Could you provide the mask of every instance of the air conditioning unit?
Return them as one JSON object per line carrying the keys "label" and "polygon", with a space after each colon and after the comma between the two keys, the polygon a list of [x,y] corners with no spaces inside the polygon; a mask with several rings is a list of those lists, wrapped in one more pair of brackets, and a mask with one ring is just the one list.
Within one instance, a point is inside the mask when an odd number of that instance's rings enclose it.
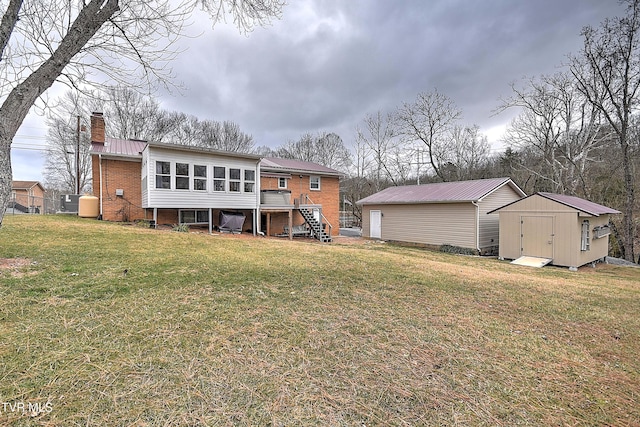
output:
{"label": "air conditioning unit", "polygon": [[79,208],[79,201],[80,195],[72,194],[67,194],[60,197],[60,208],[61,212],[73,213],[77,213]]}

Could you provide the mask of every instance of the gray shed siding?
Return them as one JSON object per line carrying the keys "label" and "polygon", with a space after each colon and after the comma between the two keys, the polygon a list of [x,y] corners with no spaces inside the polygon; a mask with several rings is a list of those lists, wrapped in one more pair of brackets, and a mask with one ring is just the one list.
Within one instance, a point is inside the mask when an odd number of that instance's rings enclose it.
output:
{"label": "gray shed siding", "polygon": [[395,205],[391,204],[375,205],[364,205],[362,217],[363,221],[363,237],[370,237],[369,214],[370,210],[381,210],[382,216],[381,239],[388,240],[439,246],[445,244],[476,249],[476,207],[470,203],[440,203],[438,204],[409,204]]}

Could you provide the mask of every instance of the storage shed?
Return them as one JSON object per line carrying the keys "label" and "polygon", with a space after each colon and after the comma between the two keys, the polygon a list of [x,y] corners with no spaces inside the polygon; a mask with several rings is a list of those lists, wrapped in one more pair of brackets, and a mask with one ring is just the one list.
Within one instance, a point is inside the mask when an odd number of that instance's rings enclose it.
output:
{"label": "storage shed", "polygon": [[450,182],[407,186],[391,187],[358,201],[362,208],[363,237],[433,246],[450,245],[476,250],[480,253],[489,253],[497,249],[499,237],[499,218],[497,214],[486,213],[524,197],[525,193],[509,178],[497,178],[468,181]]}
{"label": "storage shed", "polygon": [[611,214],[619,214],[619,211],[577,197],[543,192],[539,192],[490,212],[500,214],[499,258],[516,260],[522,257],[531,257],[541,259],[539,267],[548,263],[559,266],[565,266],[573,270],[583,265],[605,258],[608,254],[609,219]]}

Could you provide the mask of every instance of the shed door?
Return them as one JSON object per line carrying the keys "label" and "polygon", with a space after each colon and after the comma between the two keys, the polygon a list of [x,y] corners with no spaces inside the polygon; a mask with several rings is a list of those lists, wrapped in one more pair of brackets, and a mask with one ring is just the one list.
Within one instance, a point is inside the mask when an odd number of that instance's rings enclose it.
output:
{"label": "shed door", "polygon": [[370,237],[380,239],[381,237],[381,210],[370,210]]}
{"label": "shed door", "polygon": [[554,254],[554,218],[550,216],[521,216],[521,256],[528,256],[552,259]]}

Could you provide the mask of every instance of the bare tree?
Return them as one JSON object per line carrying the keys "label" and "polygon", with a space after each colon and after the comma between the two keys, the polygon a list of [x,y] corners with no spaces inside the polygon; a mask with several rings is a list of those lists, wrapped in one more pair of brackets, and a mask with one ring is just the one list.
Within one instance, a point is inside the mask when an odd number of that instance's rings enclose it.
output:
{"label": "bare tree", "polygon": [[44,2],[32,0],[9,0],[0,24],[0,98],[2,102],[0,109],[0,226],[10,198],[12,177],[10,155],[12,140],[30,109],[44,92],[58,79],[73,87],[82,87],[97,73],[101,81],[150,85],[158,81],[167,81],[171,73],[165,64],[176,56],[172,45],[182,32],[185,21],[198,5],[212,16],[214,23],[230,14],[239,28],[246,31],[280,15],[283,0],[211,0],[189,1],[178,5],[170,0],[89,0],[84,2],[62,1]]}
{"label": "bare tree", "polygon": [[298,141],[290,141],[275,150],[274,154],[278,157],[294,159],[316,163],[328,167],[343,171],[347,170],[351,163],[351,154],[344,144],[340,136],[334,133],[329,132],[321,132],[315,135],[308,133],[302,135]]}
{"label": "bare tree", "polygon": [[621,158],[624,178],[625,199],[624,208],[623,241],[624,256],[627,260],[635,262],[634,240],[636,236],[636,226],[634,221],[635,203],[635,188],[633,164],[633,154],[638,142],[631,139],[631,128],[633,117],[637,112],[637,108],[640,98],[640,0],[627,0],[627,13],[625,17],[606,19],[598,28],[588,27],[583,28],[584,46],[579,55],[572,58],[570,64],[570,70],[577,81],[579,89],[592,104],[601,111],[606,121],[615,133]]}
{"label": "bare tree", "polygon": [[396,118],[400,132],[411,142],[421,142],[426,146],[429,163],[434,172],[441,180],[446,181],[446,177],[442,170],[443,165],[448,164],[450,151],[450,132],[453,126],[461,118],[461,111],[456,107],[451,99],[435,90],[418,94],[414,103],[404,103],[397,111]]}
{"label": "bare tree", "polygon": [[106,122],[108,134],[118,138],[158,141],[164,133],[158,129],[167,113],[160,109],[158,101],[151,97],[142,94],[130,88],[123,86],[107,88],[105,95],[106,100],[104,111],[105,115],[108,119]]}
{"label": "bare tree", "polygon": [[450,161],[452,175],[448,177],[449,180],[456,181],[478,178],[477,174],[485,166],[489,159],[490,151],[490,146],[486,136],[480,133],[480,128],[476,125],[463,127],[456,125],[451,131],[451,146]]}
{"label": "bare tree", "polygon": [[513,120],[507,132],[506,143],[515,148],[532,148],[539,154],[542,161],[537,169],[531,169],[540,179],[549,180],[548,189],[555,192],[575,194],[580,189],[584,196],[588,195],[589,189],[585,179],[588,168],[595,160],[594,155],[606,139],[600,112],[584,96],[579,90],[572,75],[565,73],[558,73],[551,76],[543,76],[537,79],[528,79],[523,87],[512,85],[513,95],[502,103],[500,110],[515,107],[521,108],[521,114]]}
{"label": "bare tree", "polygon": [[367,115],[363,122],[363,127],[356,128],[356,137],[358,152],[358,173],[362,170],[363,175],[370,179],[373,184],[373,192],[377,192],[387,186],[384,182],[390,182],[394,185],[399,185],[403,183],[399,178],[395,167],[400,163],[394,159],[395,155],[405,151],[403,141],[399,140],[392,115],[385,115],[379,111],[374,114]]}
{"label": "bare tree", "polygon": [[45,182],[48,188],[53,188],[67,192],[76,193],[79,188],[81,192],[88,190],[91,184],[91,164],[89,152],[90,146],[90,134],[86,131],[89,127],[88,119],[92,111],[101,110],[101,102],[98,95],[88,97],[82,96],[78,92],[68,91],[63,96],[56,104],[55,108],[51,108],[48,113],[47,124],[47,148],[44,169]]}

